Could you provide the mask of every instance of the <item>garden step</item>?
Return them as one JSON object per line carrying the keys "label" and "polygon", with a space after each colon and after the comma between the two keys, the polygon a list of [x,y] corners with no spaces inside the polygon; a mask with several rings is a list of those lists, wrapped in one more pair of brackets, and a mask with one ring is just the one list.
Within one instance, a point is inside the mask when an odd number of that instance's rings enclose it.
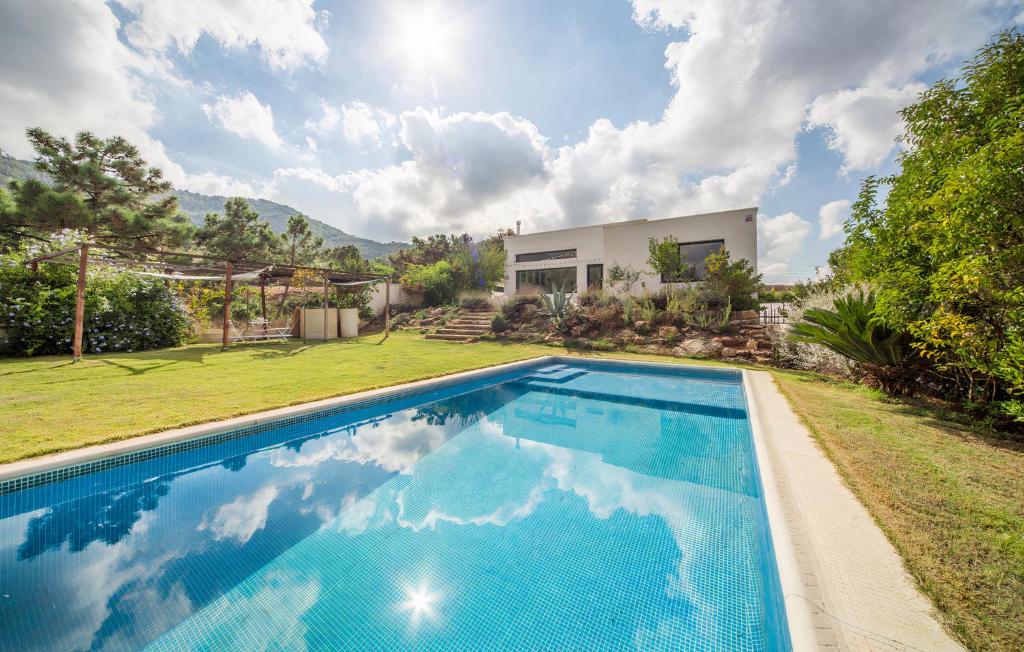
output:
{"label": "garden step", "polygon": [[443,334],[437,333],[426,334],[425,339],[441,340],[463,342],[469,342],[476,338],[472,336],[466,335]]}
{"label": "garden step", "polygon": [[489,329],[479,329],[457,328],[438,328],[435,333],[441,334],[456,335],[473,336],[477,336],[489,333]]}

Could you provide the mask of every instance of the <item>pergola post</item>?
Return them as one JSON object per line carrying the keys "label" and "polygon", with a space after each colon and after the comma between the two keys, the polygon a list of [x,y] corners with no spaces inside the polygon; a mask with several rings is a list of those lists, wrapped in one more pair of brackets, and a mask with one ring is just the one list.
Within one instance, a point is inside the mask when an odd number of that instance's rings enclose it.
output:
{"label": "pergola post", "polygon": [[79,248],[79,270],[77,284],[75,321],[75,327],[73,343],[73,362],[76,363],[80,361],[82,357],[82,344],[84,329],[84,295],[86,283],[86,274],[88,259],[89,244],[82,242]]}
{"label": "pergola post", "polygon": [[260,290],[261,306],[263,325],[263,333],[265,337],[268,332],[267,310],[265,289],[266,281],[266,276],[262,274],[260,276]]}
{"label": "pergola post", "polygon": [[329,278],[325,273],[324,280],[323,294],[324,304],[323,306],[324,310],[324,329],[323,337],[324,341],[328,341],[328,306]]}
{"label": "pergola post", "polygon": [[224,311],[222,330],[222,351],[228,350],[230,341],[231,307],[233,289],[232,272],[232,261],[226,261],[225,286]]}
{"label": "pergola post", "polygon": [[389,275],[385,280],[385,300],[384,315],[385,339],[389,338],[390,328],[390,299],[391,279]]}

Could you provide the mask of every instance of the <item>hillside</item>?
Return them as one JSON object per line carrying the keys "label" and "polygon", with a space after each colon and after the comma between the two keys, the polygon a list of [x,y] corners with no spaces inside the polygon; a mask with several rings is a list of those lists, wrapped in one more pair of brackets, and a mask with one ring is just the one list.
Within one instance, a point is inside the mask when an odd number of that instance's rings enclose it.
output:
{"label": "hillside", "polygon": [[[383,243],[352,235],[313,218],[307,217],[314,236],[323,237],[327,247],[355,245],[366,258],[376,258],[410,245],[398,242]],[[182,190],[176,190],[181,211],[189,216],[195,224],[201,225],[206,214],[222,212],[226,197],[205,195]],[[269,223],[274,231],[280,233],[285,231],[289,217],[300,212],[289,206],[263,199],[246,198],[250,205],[261,217]]]}
{"label": "hillside", "polygon": [[[343,231],[313,218],[307,217],[312,231],[316,236],[323,237],[327,247],[355,245],[365,257],[370,259],[396,251],[409,245],[405,243],[395,242],[383,243],[349,234]],[[221,212],[227,198],[222,196],[211,196],[183,190],[175,190],[181,210],[185,214],[197,225],[201,225],[206,214]],[[272,230],[281,233],[285,231],[289,217],[300,212],[289,206],[263,199],[246,198],[250,205],[265,220],[271,225]],[[31,162],[17,159],[9,156],[0,149],[0,185],[6,186],[8,179],[33,178],[46,181],[46,175],[36,170]]]}

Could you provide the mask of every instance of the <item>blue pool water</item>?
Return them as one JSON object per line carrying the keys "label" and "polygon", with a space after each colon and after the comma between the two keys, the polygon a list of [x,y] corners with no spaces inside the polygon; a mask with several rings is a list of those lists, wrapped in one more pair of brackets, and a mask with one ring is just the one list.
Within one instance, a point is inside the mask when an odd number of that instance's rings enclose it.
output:
{"label": "blue pool water", "polygon": [[501,649],[788,650],[789,641],[739,373],[574,362],[533,368],[352,407],[55,482],[0,495],[0,649],[6,650]]}

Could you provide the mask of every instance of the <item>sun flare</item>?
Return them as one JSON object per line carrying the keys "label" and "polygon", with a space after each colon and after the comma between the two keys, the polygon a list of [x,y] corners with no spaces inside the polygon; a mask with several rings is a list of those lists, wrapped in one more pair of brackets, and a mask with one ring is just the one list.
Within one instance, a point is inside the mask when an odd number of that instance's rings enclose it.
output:
{"label": "sun flare", "polygon": [[457,65],[456,56],[458,42],[461,34],[457,20],[442,13],[436,5],[429,3],[414,7],[408,7],[395,15],[396,23],[394,34],[393,48],[398,58],[410,71],[433,75],[448,73]]}

